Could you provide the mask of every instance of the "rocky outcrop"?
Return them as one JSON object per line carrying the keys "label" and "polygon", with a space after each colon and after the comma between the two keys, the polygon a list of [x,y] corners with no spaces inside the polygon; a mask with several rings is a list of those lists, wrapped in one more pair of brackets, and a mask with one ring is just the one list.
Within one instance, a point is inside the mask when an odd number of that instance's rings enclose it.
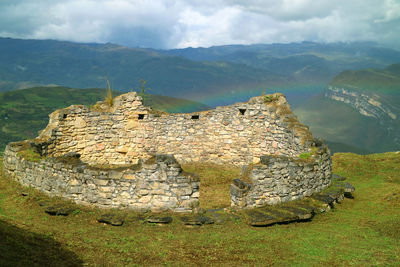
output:
{"label": "rocky outcrop", "polygon": [[375,120],[379,126],[379,131],[381,134],[381,138],[387,139],[387,142],[392,144],[391,147],[400,147],[400,108],[392,103],[395,103],[387,99],[390,95],[383,97],[376,93],[366,90],[360,90],[359,88],[351,89],[351,87],[345,87],[341,86],[339,87],[330,85],[324,93],[324,97],[333,100],[345,103],[356,110],[362,115]]}
{"label": "rocky outcrop", "polygon": [[359,113],[365,116],[374,118],[379,119],[385,119],[396,120],[398,115],[396,115],[397,112],[377,94],[357,91],[346,88],[341,87],[329,86],[324,95],[326,98],[334,100],[345,103],[356,109]]}

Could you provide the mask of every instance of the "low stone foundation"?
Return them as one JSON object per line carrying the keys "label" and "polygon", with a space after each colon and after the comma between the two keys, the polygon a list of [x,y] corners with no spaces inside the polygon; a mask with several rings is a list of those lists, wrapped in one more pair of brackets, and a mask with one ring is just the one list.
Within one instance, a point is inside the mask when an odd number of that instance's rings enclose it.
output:
{"label": "low stone foundation", "polygon": [[304,159],[281,156],[262,156],[259,164],[252,165],[244,169],[248,177],[251,182],[248,183],[236,178],[230,188],[231,198],[231,206],[239,208],[251,208],[277,204],[302,198],[316,193],[329,186],[331,182],[331,160],[329,152],[325,144],[321,145],[308,159]]}
{"label": "low stone foundation", "polygon": [[191,212],[198,206],[199,190],[199,179],[195,175],[183,172],[180,165],[172,155],[158,155],[144,162],[134,165],[116,168],[101,168],[89,165],[80,161],[79,154],[70,153],[58,158],[48,157],[36,159],[35,161],[25,159],[22,152],[31,149],[28,142],[11,143],[6,147],[4,155],[4,168],[5,174],[10,176],[23,185],[30,186],[52,195],[56,195],[70,199],[81,204],[91,204],[99,207],[110,208],[124,207],[130,209],[142,211],[148,210],[155,211],[171,210],[177,212]]}

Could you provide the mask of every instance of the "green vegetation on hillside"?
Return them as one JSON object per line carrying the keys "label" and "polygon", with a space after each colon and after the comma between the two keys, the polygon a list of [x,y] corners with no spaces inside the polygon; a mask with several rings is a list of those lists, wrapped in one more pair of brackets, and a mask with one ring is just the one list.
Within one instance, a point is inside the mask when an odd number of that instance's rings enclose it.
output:
{"label": "green vegetation on hillside", "polygon": [[[62,87],[36,87],[31,88],[0,93],[0,151],[2,152],[6,144],[12,141],[22,140],[36,137],[39,130],[44,129],[48,122],[48,115],[57,109],[64,108],[73,104],[94,105],[97,101],[106,99],[106,89],[77,89]],[[144,99],[144,104],[152,107],[158,110],[170,112],[192,112],[200,110],[208,109],[209,107],[200,103],[182,99],[155,95],[147,95]],[[113,97],[120,95],[122,92],[113,91]]]}
{"label": "green vegetation on hillside", "polygon": [[294,112],[298,117],[300,121],[309,126],[313,136],[323,138],[329,141],[328,143],[333,152],[348,152],[348,151],[361,153],[391,151],[400,149],[387,135],[386,129],[379,120],[361,115],[358,111],[345,103],[325,98],[321,95],[312,98],[295,108]]}
{"label": "green vegetation on hillside", "polygon": [[368,92],[369,91],[374,93],[387,94],[394,96],[400,99],[400,64],[394,64],[384,69],[365,69],[353,71],[345,71],[336,76],[331,82],[330,85],[338,87],[344,87],[352,90]]}
{"label": "green vegetation on hillside", "polygon": [[[99,223],[95,220],[104,210],[75,206],[75,211],[67,217],[47,215],[39,204],[50,202],[61,202],[59,198],[49,198],[32,189],[22,187],[8,178],[0,176],[0,265],[5,266],[31,265],[50,266],[152,266],[163,264],[170,266],[237,266],[352,266],[397,266],[400,260],[400,153],[386,153],[363,156],[352,154],[336,154],[333,158],[334,172],[348,178],[349,182],[355,186],[354,199],[345,199],[335,210],[317,216],[310,222],[276,225],[265,228],[253,228],[239,218],[220,224],[206,225],[198,227],[184,227],[176,218],[171,224],[159,226],[135,221],[138,214],[130,213],[132,221],[120,227],[115,227]],[[217,185],[213,177],[218,177],[217,170],[202,171],[201,181],[210,186]],[[224,190],[228,192],[230,181],[224,178],[217,187],[217,191]],[[200,196],[200,205],[215,200],[212,194]],[[231,177],[235,178],[236,173],[232,172]],[[220,173],[225,177],[229,175]]]}
{"label": "green vegetation on hillside", "polygon": [[[345,152],[350,151],[364,154],[370,152],[379,152],[400,150],[399,136],[400,130],[400,64],[394,64],[384,69],[364,69],[356,71],[344,71],[333,79],[330,85],[336,92],[332,93],[331,88],[327,89],[327,95],[336,94],[337,100],[330,99],[320,94],[296,106],[294,111],[302,122],[309,126],[314,135],[328,140],[330,148],[335,152]],[[345,95],[342,90],[346,91]],[[367,113],[369,116],[363,115]]]}

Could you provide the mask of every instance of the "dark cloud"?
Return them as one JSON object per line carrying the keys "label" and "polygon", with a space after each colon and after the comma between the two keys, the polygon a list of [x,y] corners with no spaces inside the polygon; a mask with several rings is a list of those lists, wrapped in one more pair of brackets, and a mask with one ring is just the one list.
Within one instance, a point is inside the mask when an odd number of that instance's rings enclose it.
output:
{"label": "dark cloud", "polygon": [[184,1],[160,0],[156,1],[136,0],[71,0],[67,1],[55,0],[0,0],[0,36],[42,39],[46,38],[86,42],[111,42],[125,45],[161,48],[168,48],[194,46],[206,46],[228,44],[238,44],[309,41],[327,42],[344,41],[377,41],[388,45],[397,46],[400,42],[399,32],[400,28],[400,2],[396,0],[317,0],[249,0],[245,1],[233,0],[202,0]]}

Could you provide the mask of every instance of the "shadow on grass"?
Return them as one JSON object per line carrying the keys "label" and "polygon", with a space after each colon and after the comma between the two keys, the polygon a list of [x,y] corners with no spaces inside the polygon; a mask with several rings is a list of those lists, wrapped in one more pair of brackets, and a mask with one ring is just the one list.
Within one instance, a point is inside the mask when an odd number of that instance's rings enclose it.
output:
{"label": "shadow on grass", "polygon": [[0,220],[0,266],[83,266],[83,263],[76,254],[66,249],[61,247],[61,244],[57,242],[50,237],[48,237],[27,231]]}

